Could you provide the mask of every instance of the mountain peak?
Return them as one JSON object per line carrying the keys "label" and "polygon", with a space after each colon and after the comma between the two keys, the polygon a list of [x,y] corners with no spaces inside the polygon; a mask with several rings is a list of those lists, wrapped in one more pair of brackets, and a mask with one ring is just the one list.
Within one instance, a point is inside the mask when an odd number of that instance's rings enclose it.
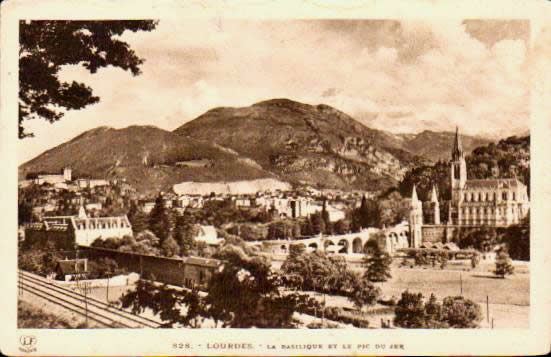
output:
{"label": "mountain peak", "polygon": [[311,105],[284,98],[276,98],[259,102],[247,107],[211,110],[176,129],[174,133],[181,135],[212,141],[254,160],[265,169],[291,182],[301,182],[313,185],[346,189],[355,188],[381,188],[392,183],[404,173],[413,156],[401,148],[397,140],[381,131],[370,129],[343,112],[325,104]]}
{"label": "mountain peak", "polygon": [[291,100],[287,98],[273,98],[275,99],[271,99],[258,102],[252,105],[256,107],[259,106],[275,106],[279,107],[286,106],[307,106],[309,105],[303,103]]}

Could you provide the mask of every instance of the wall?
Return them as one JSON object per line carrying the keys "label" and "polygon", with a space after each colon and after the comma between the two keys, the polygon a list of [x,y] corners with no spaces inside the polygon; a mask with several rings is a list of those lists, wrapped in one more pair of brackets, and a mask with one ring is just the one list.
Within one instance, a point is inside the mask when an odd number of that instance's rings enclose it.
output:
{"label": "wall", "polygon": [[129,272],[135,272],[147,278],[153,275],[155,280],[164,283],[181,286],[189,286],[190,282],[197,285],[205,285],[212,274],[212,268],[185,264],[182,259],[152,256],[123,252],[115,250],[91,247],[80,246],[80,250],[90,259],[105,257],[115,260],[120,268],[124,268]]}
{"label": "wall", "polygon": [[443,225],[431,226],[426,225],[422,227],[422,243],[427,242],[434,243],[438,242],[445,243],[447,242],[446,226]]}

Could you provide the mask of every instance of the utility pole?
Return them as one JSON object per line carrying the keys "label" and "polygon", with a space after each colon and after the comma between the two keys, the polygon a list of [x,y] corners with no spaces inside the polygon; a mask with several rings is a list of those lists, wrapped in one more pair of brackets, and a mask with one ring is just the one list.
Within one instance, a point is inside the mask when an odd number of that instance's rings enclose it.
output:
{"label": "utility pole", "polygon": [[88,286],[88,282],[84,282],[84,286],[85,304],[85,315],[86,327],[88,327],[88,307],[87,300]]}
{"label": "utility pole", "polygon": [[462,295],[462,273],[460,273],[460,295]]}
{"label": "utility pole", "polygon": [[82,281],[80,276],[78,274],[77,277],[77,287],[82,291],[84,295],[85,309],[85,324],[87,328],[88,326],[88,305],[87,300],[88,300],[87,296],[89,292],[90,286],[90,282],[86,281]]}
{"label": "utility pole", "polygon": [[111,273],[109,272],[105,273],[107,274],[107,282],[106,297],[106,301],[109,306],[109,281]]}
{"label": "utility pole", "polygon": [[22,274],[19,270],[18,275],[18,279],[19,285],[18,283],[19,289],[19,296],[22,296],[23,294],[23,287]]}
{"label": "utility pole", "polygon": [[326,304],[325,291],[323,294],[323,299],[322,316],[322,327],[325,326],[325,319],[324,321],[325,309]]}
{"label": "utility pole", "polygon": [[488,325],[490,324],[489,315],[490,317],[489,312],[489,296],[487,295],[487,320]]}

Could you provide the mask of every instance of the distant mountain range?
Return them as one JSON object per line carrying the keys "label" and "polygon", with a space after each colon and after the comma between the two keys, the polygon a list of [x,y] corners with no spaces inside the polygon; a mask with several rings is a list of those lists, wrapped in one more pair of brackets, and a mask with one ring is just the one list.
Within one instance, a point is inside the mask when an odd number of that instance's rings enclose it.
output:
{"label": "distant mountain range", "polygon": [[[455,134],[453,131],[447,132],[435,132],[427,130],[416,134],[398,134],[397,136],[404,139],[403,148],[415,154],[432,161],[445,160],[449,160],[452,144]],[[460,135],[461,140],[463,147],[467,154],[476,148],[482,146],[489,144],[492,140],[486,138],[464,135]]]}
{"label": "distant mountain range", "polygon": [[[323,104],[314,106],[285,99],[273,99],[242,108],[215,108],[171,132],[151,126],[133,126],[122,129],[100,127],[83,133],[70,141],[53,148],[20,166],[19,170],[20,180],[30,173],[45,172],[60,172],[63,167],[70,166],[76,176],[109,178],[124,177],[141,192],[148,193],[169,189],[175,184],[188,181],[205,182],[223,182],[269,178],[297,184],[301,183],[321,187],[373,190],[385,189],[396,184],[410,167],[448,158],[454,133],[425,131],[417,134],[395,134],[369,128],[339,110]],[[490,140],[462,135],[463,147],[468,153],[476,147],[488,144]]]}

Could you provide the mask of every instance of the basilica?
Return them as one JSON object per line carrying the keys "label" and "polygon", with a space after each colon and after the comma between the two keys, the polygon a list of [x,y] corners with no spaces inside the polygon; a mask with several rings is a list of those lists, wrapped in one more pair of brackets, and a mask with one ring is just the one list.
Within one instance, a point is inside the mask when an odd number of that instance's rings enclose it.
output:
{"label": "basilica", "polygon": [[418,198],[415,185],[413,189],[410,207],[409,223],[411,246],[418,247],[424,242],[449,241],[457,230],[463,228],[467,229],[485,226],[506,227],[520,222],[529,212],[529,199],[526,185],[515,178],[509,179],[467,179],[467,167],[463,150],[457,128],[451,155],[450,170],[451,200],[447,203],[449,204],[447,224],[441,224],[439,204],[435,188],[433,187],[430,204],[429,222],[423,222],[423,204]]}

